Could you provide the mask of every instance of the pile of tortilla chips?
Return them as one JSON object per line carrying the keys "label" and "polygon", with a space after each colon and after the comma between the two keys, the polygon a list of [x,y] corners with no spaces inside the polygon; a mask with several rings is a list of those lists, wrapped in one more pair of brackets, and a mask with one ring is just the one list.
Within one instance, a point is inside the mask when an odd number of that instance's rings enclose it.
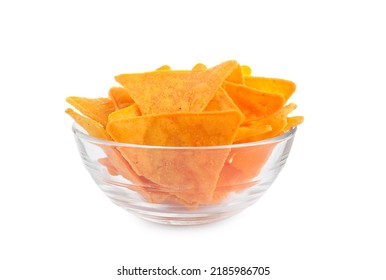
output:
{"label": "pile of tortilla chips", "polygon": [[219,149],[164,149],[154,146],[187,147],[229,145],[263,140],[280,135],[303,122],[303,116],[288,116],[297,106],[292,103],[286,103],[295,90],[295,84],[289,80],[251,76],[251,69],[247,66],[242,66],[232,59],[208,69],[204,64],[196,64],[192,70],[172,70],[167,64],[151,72],[118,75],[114,78],[121,86],[111,88],[107,97],[95,98],[69,97],[65,100],[82,114],[70,109],[65,111],[93,137],[116,142],[152,146],[148,149],[128,146],[110,146],[102,147],[107,157],[98,159],[114,177],[120,175],[131,181],[131,189],[141,194],[147,201],[155,203],[171,202],[185,205],[191,208],[220,202],[231,192],[240,191],[250,186],[247,182],[258,175],[274,146],[270,145],[255,147],[253,151],[238,149],[234,151],[229,146]]}

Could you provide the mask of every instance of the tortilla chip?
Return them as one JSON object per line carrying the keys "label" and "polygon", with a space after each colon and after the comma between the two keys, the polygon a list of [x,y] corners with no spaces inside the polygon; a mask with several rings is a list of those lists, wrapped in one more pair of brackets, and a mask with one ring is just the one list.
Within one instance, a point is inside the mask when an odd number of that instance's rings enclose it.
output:
{"label": "tortilla chip", "polygon": [[237,61],[228,61],[212,68],[202,71],[157,71],[135,74],[123,74],[115,77],[118,82],[127,89],[130,95],[138,105],[143,115],[182,112],[200,112],[204,110],[223,82],[232,72],[237,66]]}
{"label": "tortilla chip", "polygon": [[226,81],[228,81],[237,84],[243,84],[244,82],[244,78],[242,70],[240,65],[238,63],[237,66],[233,71],[227,78]]}
{"label": "tortilla chip", "polygon": [[242,117],[242,121],[246,120],[245,119],[244,115],[242,113],[222,87],[220,87],[217,91],[213,98],[205,109],[205,111],[235,111],[239,112]]}
{"label": "tortilla chip", "polygon": [[127,107],[116,111],[110,114],[108,118],[108,121],[124,120],[129,118],[141,116],[141,113],[137,104],[133,104],[133,105]]}
{"label": "tortilla chip", "polygon": [[287,117],[287,123],[285,127],[283,129],[283,133],[285,133],[290,130],[290,129],[299,125],[304,122],[304,117],[302,116],[294,116],[292,117]]}
{"label": "tortilla chip", "polygon": [[234,144],[245,143],[250,141],[247,140],[258,137],[262,134],[272,131],[272,127],[268,124],[264,124],[260,126],[248,126],[250,127],[243,126],[238,129],[236,137],[233,143]]}
{"label": "tortilla chip", "polygon": [[82,128],[86,130],[88,134],[89,135],[93,137],[105,140],[111,140],[111,138],[107,133],[103,127],[97,122],[96,121],[81,115],[77,113],[72,109],[69,108],[65,110],[66,113],[72,117],[75,122],[79,124]]}
{"label": "tortilla chip", "polygon": [[192,69],[192,71],[203,71],[207,70],[207,69],[206,65],[202,64],[203,63],[199,63],[195,65]]}
{"label": "tortilla chip", "polygon": [[171,67],[168,65],[163,65],[155,70],[160,71],[167,71],[171,70]]}
{"label": "tortilla chip", "polygon": [[158,191],[168,193],[191,205],[208,203],[212,198],[214,190],[219,176],[230,149],[214,149],[210,150],[206,149],[201,150],[181,149],[138,149],[127,147],[120,147],[119,149],[123,156],[127,159],[137,174],[146,178],[160,186]]}
{"label": "tortilla chip", "polygon": [[241,85],[225,81],[223,87],[247,119],[257,119],[265,117],[279,110],[284,104],[284,99],[282,95],[278,94],[265,92],[248,87],[244,85]]}
{"label": "tortilla chip", "polygon": [[109,114],[115,111],[115,107],[112,101],[108,98],[89,98],[72,96],[67,98],[66,97],[66,101],[86,116],[101,124],[104,128],[106,126]]}
{"label": "tortilla chip", "polygon": [[238,128],[243,118],[239,112],[235,111],[229,111],[225,112],[182,113],[169,114],[149,115],[124,119],[113,120],[108,123],[107,127],[107,131],[116,142],[126,143],[159,146],[202,146],[225,145],[232,143],[236,134]]}
{"label": "tortilla chip", "polygon": [[243,139],[248,142],[258,141],[271,138],[278,136],[282,134],[287,125],[287,118],[288,114],[292,112],[296,107],[295,103],[290,103],[282,108],[278,111],[273,114],[266,117],[258,120],[244,123],[250,127],[260,127],[264,125],[270,125],[272,128],[272,130],[268,132],[248,138]]}
{"label": "tortilla chip", "polygon": [[231,149],[227,159],[221,172],[216,190],[223,191],[229,190],[230,191],[240,191],[250,186],[249,184],[257,181],[261,170],[264,166],[269,158],[274,148],[277,144],[273,142],[272,144],[249,146]]}
{"label": "tortilla chip", "polygon": [[282,79],[274,78],[260,77],[248,76],[244,78],[245,84],[246,85],[262,91],[273,93],[281,94],[284,98],[285,103],[287,102],[296,89],[296,84],[291,81]]}
{"label": "tortilla chip", "polygon": [[252,72],[252,70],[249,66],[245,65],[242,65],[241,68],[242,74],[243,72],[244,77],[247,76],[251,76]]}
{"label": "tortilla chip", "polygon": [[130,96],[128,92],[125,88],[121,87],[112,87],[109,91],[109,96],[113,103],[116,110],[118,110],[129,106],[135,103],[134,102],[134,101]]}

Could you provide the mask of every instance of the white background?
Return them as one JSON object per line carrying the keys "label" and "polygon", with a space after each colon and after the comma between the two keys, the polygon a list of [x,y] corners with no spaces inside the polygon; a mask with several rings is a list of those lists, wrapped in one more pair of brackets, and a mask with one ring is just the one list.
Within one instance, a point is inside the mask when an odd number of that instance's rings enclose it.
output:
{"label": "white background", "polygon": [[[122,279],[130,277],[116,276],[118,267],[188,267],[208,269],[212,266],[269,266],[272,274],[264,279],[386,279],[386,232],[385,127],[386,19],[383,1],[114,1],[0,1],[0,115],[1,119],[0,258],[0,279]],[[167,63],[176,69],[191,68],[197,61],[213,66],[230,58],[252,67],[256,75],[285,78],[296,82],[297,90],[291,100],[299,105],[297,113],[305,116],[305,123],[299,128],[292,151],[286,166],[270,190],[254,205],[239,215],[220,223],[197,227],[170,227],[151,224],[140,220],[111,203],[97,188],[81,163],[70,128],[73,121],[64,113],[66,106],[65,97],[71,95],[94,97],[106,96],[108,89],[115,84],[113,76],[125,72],[147,71]],[[202,276],[182,279],[235,279],[227,277]],[[239,279],[255,279],[244,276]]]}

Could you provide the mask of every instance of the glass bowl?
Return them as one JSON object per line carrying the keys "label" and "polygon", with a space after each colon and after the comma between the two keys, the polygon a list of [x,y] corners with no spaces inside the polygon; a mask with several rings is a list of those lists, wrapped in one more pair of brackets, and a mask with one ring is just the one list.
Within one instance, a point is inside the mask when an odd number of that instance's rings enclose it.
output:
{"label": "glass bowl", "polygon": [[73,124],[73,130],[80,155],[86,168],[98,186],[110,200],[117,205],[143,219],[157,223],[173,225],[195,225],[211,223],[233,216],[255,203],[266,191],[274,181],[285,164],[293,142],[296,131],[296,126],[281,136],[262,141],[240,144],[220,146],[194,147],[173,147],[126,144],[102,140],[89,136],[79,125]]}

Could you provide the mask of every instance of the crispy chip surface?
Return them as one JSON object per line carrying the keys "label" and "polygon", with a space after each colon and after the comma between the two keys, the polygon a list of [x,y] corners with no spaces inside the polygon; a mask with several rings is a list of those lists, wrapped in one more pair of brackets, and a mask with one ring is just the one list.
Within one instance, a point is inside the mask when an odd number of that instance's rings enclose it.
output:
{"label": "crispy chip surface", "polygon": [[204,110],[215,94],[217,90],[223,82],[232,72],[238,65],[236,61],[228,61],[204,71],[157,71],[135,74],[123,74],[115,77],[118,82],[127,89],[131,97],[138,105],[143,115],[182,112],[200,112]]}
{"label": "crispy chip surface", "polygon": [[284,99],[286,103],[296,89],[296,86],[294,82],[287,80],[275,78],[260,77],[248,76],[244,79],[246,85],[262,91],[281,94],[284,98]]}
{"label": "crispy chip surface", "polygon": [[122,109],[120,109],[114,112],[109,115],[108,120],[109,122],[114,121],[121,120],[125,120],[129,118],[141,116],[141,113],[137,104],[132,104],[134,105],[131,105]]}
{"label": "crispy chip surface", "polygon": [[195,65],[192,69],[192,71],[203,71],[207,70],[207,69],[206,65],[202,64],[203,63],[199,63]]}
{"label": "crispy chip surface", "polygon": [[114,105],[116,110],[122,109],[134,104],[134,101],[130,96],[128,92],[125,88],[121,87],[112,87],[109,91],[109,96],[111,99]]}
{"label": "crispy chip surface", "polygon": [[115,111],[115,107],[113,103],[110,98],[89,98],[72,96],[67,98],[66,97],[66,101],[86,116],[101,124],[102,126],[106,127],[109,114]]}
{"label": "crispy chip surface", "polygon": [[224,82],[223,87],[234,102],[248,119],[256,119],[260,118],[265,117],[279,110],[284,104],[284,99],[282,95],[274,93],[270,93],[261,91],[247,86],[230,82]]}
{"label": "crispy chip surface", "polygon": [[80,125],[83,129],[85,129],[90,136],[104,140],[111,140],[111,138],[100,124],[94,120],[91,119],[77,113],[73,110],[69,108],[65,110],[65,112],[72,117],[74,121]]}
{"label": "crispy chip surface", "polygon": [[113,120],[107,124],[107,131],[115,141],[125,143],[160,146],[203,146],[224,145],[231,144],[233,141],[240,123],[243,118],[239,111],[210,112],[194,113],[183,113],[167,114],[149,115],[124,119]]}

